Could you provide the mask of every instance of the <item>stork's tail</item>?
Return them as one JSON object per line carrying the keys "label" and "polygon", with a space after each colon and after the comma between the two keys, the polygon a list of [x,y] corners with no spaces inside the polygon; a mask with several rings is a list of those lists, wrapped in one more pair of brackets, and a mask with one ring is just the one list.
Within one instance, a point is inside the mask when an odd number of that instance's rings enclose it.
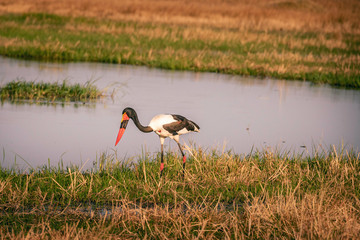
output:
{"label": "stork's tail", "polygon": [[189,122],[193,127],[192,131],[196,132],[200,132],[200,127],[194,122],[190,120],[188,120]]}

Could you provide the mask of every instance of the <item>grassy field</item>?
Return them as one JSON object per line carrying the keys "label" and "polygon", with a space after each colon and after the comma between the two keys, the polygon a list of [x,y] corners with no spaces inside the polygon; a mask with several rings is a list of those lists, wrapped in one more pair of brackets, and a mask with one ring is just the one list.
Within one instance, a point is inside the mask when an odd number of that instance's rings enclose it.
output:
{"label": "grassy field", "polygon": [[45,0],[26,1],[20,0],[9,1],[0,0],[0,55],[11,57],[49,61],[88,61],[142,65],[170,69],[215,72],[277,78],[306,80],[316,83],[327,83],[338,87],[360,88],[360,6],[360,2],[355,0],[336,1],[314,0],[238,1],[200,0],[188,2],[178,1],[157,1],[151,0],[131,1],[127,0],[119,2],[114,0],[94,1],[88,0],[75,2],[68,0],[55,1]]}
{"label": "grassy field", "polygon": [[0,169],[0,237],[14,239],[24,238],[29,239],[119,238],[124,239],[133,238],[210,239],[214,238],[227,239],[272,239],[276,238],[297,239],[355,239],[360,237],[360,167],[359,154],[333,149],[328,153],[316,154],[312,157],[293,156],[266,151],[255,152],[250,156],[243,157],[229,153],[205,152],[201,149],[192,149],[184,179],[182,179],[181,157],[171,152],[166,157],[165,177],[159,178],[159,156],[142,156],[134,162],[123,163],[116,160],[116,154],[103,154],[90,170],[84,171],[79,167],[66,168],[60,165],[54,169],[48,166],[23,172],[15,169],[10,170]]}

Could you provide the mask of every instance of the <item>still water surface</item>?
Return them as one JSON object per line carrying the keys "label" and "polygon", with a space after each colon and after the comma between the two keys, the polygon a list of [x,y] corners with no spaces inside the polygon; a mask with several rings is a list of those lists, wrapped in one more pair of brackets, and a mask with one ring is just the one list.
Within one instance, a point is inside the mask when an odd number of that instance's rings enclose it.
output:
{"label": "still water surface", "polygon": [[[229,150],[241,154],[249,154],[252,148],[257,149],[271,148],[294,153],[311,153],[314,147],[322,146],[327,151],[332,144],[360,150],[360,91],[337,89],[326,86],[313,86],[307,82],[249,78],[222,74],[169,71],[143,67],[94,63],[52,63],[18,60],[0,57],[0,85],[19,78],[33,81],[81,83],[93,80],[99,89],[109,87],[109,92],[116,88],[115,99],[107,98],[95,104],[87,104],[76,107],[72,104],[63,106],[59,104],[54,106],[27,104],[16,105],[6,102],[0,106],[0,146],[3,151],[1,162],[2,167],[12,167],[15,162],[21,168],[27,168],[27,163],[33,167],[48,165],[48,158],[54,167],[61,159],[65,165],[73,164],[80,165],[86,163],[84,168],[89,168],[101,153],[117,151],[118,158],[123,159],[140,155],[145,151],[151,154],[159,151],[160,145],[157,135],[153,133],[144,134],[139,131],[131,122],[119,144],[115,149],[114,144],[119,127],[123,108],[130,106],[137,110],[141,124],[146,125],[154,115],[161,113],[174,113],[183,115],[196,122],[201,128],[201,132],[181,137],[181,142],[203,147],[205,149]],[[167,149],[177,150],[176,143],[166,140]]]}

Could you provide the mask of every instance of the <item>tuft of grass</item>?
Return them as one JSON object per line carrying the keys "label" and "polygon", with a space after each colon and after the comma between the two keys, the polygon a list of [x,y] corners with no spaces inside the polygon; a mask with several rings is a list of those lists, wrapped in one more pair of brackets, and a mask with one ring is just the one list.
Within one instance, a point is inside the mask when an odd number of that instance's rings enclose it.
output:
{"label": "tuft of grass", "polygon": [[55,101],[70,102],[68,101],[75,102],[80,101],[82,102],[94,100],[98,99],[103,96],[103,92],[97,89],[94,85],[89,82],[83,85],[78,84],[70,85],[63,81],[63,83],[49,83],[37,82],[17,81],[13,81],[8,83],[4,86],[0,88],[0,95],[1,101],[8,100],[12,102],[20,101],[21,100],[38,101],[57,102]]}
{"label": "tuft of grass", "polygon": [[359,153],[334,149],[328,152],[317,153],[312,157],[273,152],[267,150],[255,152],[248,156],[241,156],[230,153],[206,152],[200,149],[191,149],[184,180],[182,178],[181,156],[171,152],[166,155],[166,165],[164,178],[159,177],[159,155],[151,156],[146,155],[134,161],[123,162],[118,160],[116,154],[102,154],[93,169],[85,171],[78,167],[65,168],[61,166],[54,168],[46,166],[26,172],[20,172],[15,169],[0,169],[0,233],[7,238],[73,238],[175,238],[184,239],[253,238],[260,239],[289,238],[346,238],[355,239],[360,237],[360,170]]}

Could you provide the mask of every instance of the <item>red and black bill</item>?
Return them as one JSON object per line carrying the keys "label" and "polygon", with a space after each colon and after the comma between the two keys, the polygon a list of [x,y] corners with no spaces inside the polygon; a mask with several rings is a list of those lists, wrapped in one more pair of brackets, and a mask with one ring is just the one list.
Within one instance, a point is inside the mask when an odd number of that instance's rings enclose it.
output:
{"label": "red and black bill", "polygon": [[128,115],[125,112],[122,117],[122,118],[119,131],[117,137],[115,144],[115,146],[117,145],[124,133],[128,123],[129,119]]}

